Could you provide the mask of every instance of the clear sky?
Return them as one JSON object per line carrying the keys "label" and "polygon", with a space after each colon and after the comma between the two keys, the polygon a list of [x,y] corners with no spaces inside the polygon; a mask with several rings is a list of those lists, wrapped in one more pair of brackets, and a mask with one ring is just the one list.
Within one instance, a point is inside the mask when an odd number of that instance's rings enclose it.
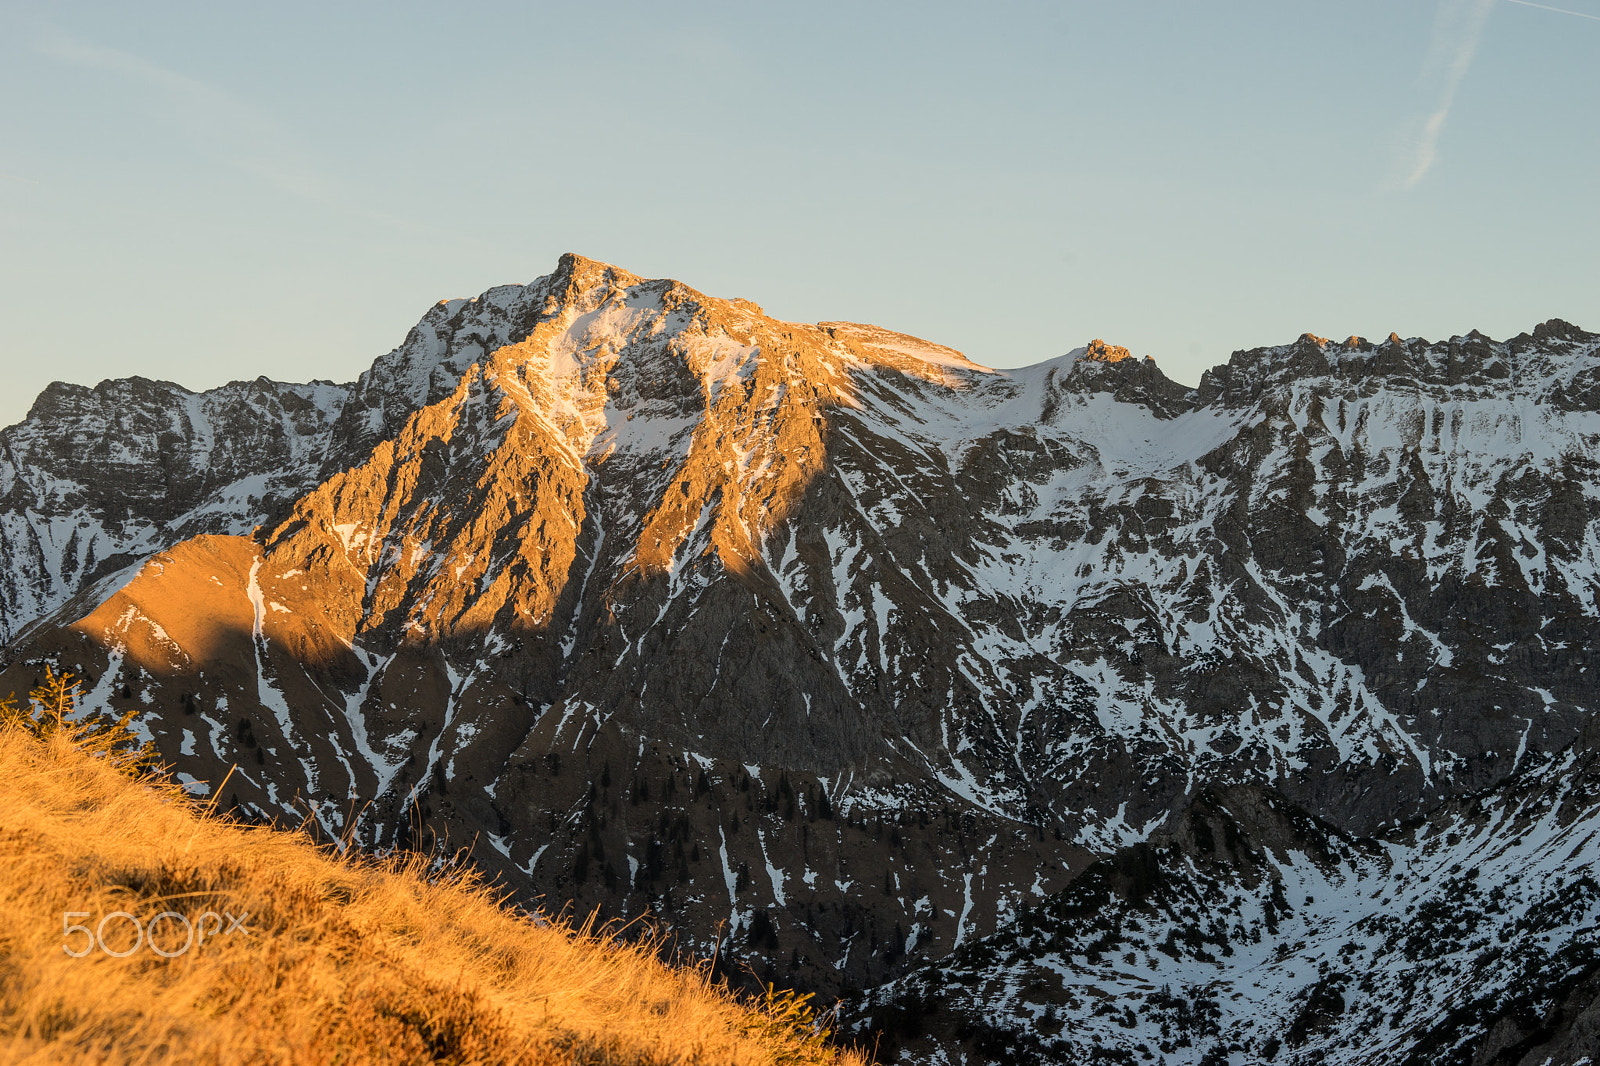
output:
{"label": "clear sky", "polygon": [[0,425],[19,419],[45,382],[143,374],[202,388],[243,377],[350,379],[399,341],[431,302],[549,273],[564,250],[759,303],[780,318],[864,320],[952,345],[990,366],[1023,366],[1100,337],[1155,356],[1172,377],[1191,383],[1234,349],[1288,341],[1301,334],[1442,337],[1476,328],[1502,338],[1554,316],[1600,331],[1600,0],[1065,1],[1043,4],[836,3],[384,4],[53,3],[0,0]]}

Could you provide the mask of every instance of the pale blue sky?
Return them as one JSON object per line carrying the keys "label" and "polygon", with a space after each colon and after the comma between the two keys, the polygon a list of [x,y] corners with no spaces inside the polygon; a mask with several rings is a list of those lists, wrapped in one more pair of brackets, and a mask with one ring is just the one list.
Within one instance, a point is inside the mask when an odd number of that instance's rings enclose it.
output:
{"label": "pale blue sky", "polygon": [[455,4],[93,4],[2,1],[0,16],[0,425],[17,420],[45,382],[143,374],[203,389],[233,378],[350,379],[399,341],[431,302],[545,274],[567,249],[761,304],[781,318],[866,320],[952,345],[993,366],[1049,359],[1097,335],[1150,355],[1186,383],[1237,348],[1289,341],[1300,333],[1445,336],[1477,328],[1502,338],[1555,315],[1600,330],[1600,0],[1558,0],[1559,12],[1515,0],[1369,0],[1184,3],[1131,0],[976,6],[931,4]]}

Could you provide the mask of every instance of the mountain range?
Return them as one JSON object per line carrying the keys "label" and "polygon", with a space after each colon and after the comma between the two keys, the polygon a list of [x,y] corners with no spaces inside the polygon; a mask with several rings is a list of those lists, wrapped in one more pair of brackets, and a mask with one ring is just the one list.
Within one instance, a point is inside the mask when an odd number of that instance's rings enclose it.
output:
{"label": "mountain range", "polygon": [[615,917],[652,914],[679,944],[748,976],[843,998],[841,1018],[891,1062],[1579,1063],[1600,1047],[1596,640],[1600,628],[1600,337],[1555,319],[1514,338],[1299,340],[1237,353],[1187,388],[1124,348],[1100,340],[1026,369],[993,371],[944,346],[865,324],[779,322],[761,309],[568,254],[550,276],[439,304],[353,384],[238,382],[203,393],[140,378],[47,388],[23,422],[0,432],[0,688],[27,689],[48,661],[83,677],[90,710],[128,711],[183,782],[241,817],[288,821],[363,847],[460,850],[528,904]]}

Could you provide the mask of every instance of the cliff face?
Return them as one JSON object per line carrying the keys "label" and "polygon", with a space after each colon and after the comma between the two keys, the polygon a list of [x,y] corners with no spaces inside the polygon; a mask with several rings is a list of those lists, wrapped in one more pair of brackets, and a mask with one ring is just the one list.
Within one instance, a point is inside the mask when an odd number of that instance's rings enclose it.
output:
{"label": "cliff face", "polygon": [[[379,846],[447,838],[530,898],[662,916],[690,947],[752,958],[759,973],[824,989],[868,986],[1000,934],[1109,860],[1175,844],[1205,795],[1264,795],[1348,840],[1383,841],[1587,745],[1597,691],[1588,657],[1596,632],[1600,338],[1555,321],[1509,341],[1323,341],[1238,353],[1191,390],[1104,341],[1026,370],[992,372],[939,345],[865,325],[780,323],[756,308],[569,255],[549,278],[435,306],[400,347],[350,386],[235,385],[200,396],[138,380],[47,391],[28,421],[4,432],[7,677],[17,687],[47,658],[89,674],[96,706],[141,708],[153,741],[185,775],[225,785],[223,800],[245,812],[300,818]],[[1228,866],[1251,886],[1285,881],[1291,849]]]}
{"label": "cliff face", "polygon": [[346,390],[326,383],[287,385],[262,378],[196,394],[170,383],[131,378],[102,383],[94,388],[56,383],[39,396],[25,421],[0,431],[0,554],[7,563],[0,577],[0,640],[11,642],[27,624],[57,609],[77,592],[140,561],[152,552],[191,535],[207,532],[248,533],[273,507],[310,489]]}

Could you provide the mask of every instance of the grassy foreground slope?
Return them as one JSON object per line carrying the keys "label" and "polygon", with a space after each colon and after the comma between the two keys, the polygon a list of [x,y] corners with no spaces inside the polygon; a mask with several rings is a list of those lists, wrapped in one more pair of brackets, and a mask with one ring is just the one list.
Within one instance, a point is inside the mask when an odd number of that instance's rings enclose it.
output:
{"label": "grassy foreground slope", "polygon": [[[827,1047],[799,1003],[782,995],[759,1007],[743,1003],[706,979],[703,969],[672,969],[641,948],[605,942],[527,918],[497,904],[490,892],[464,878],[428,878],[422,862],[345,860],[291,832],[234,824],[208,815],[159,778],[134,779],[61,734],[42,737],[16,723],[0,725],[0,1061],[152,1063],[415,1063],[862,1064],[859,1056]],[[133,915],[154,932],[122,959],[104,951],[91,932],[114,911]],[[133,921],[114,916],[101,929],[104,947],[120,953],[136,945]],[[186,931],[179,915],[208,935],[184,948]],[[249,917],[229,934],[225,915]]]}

